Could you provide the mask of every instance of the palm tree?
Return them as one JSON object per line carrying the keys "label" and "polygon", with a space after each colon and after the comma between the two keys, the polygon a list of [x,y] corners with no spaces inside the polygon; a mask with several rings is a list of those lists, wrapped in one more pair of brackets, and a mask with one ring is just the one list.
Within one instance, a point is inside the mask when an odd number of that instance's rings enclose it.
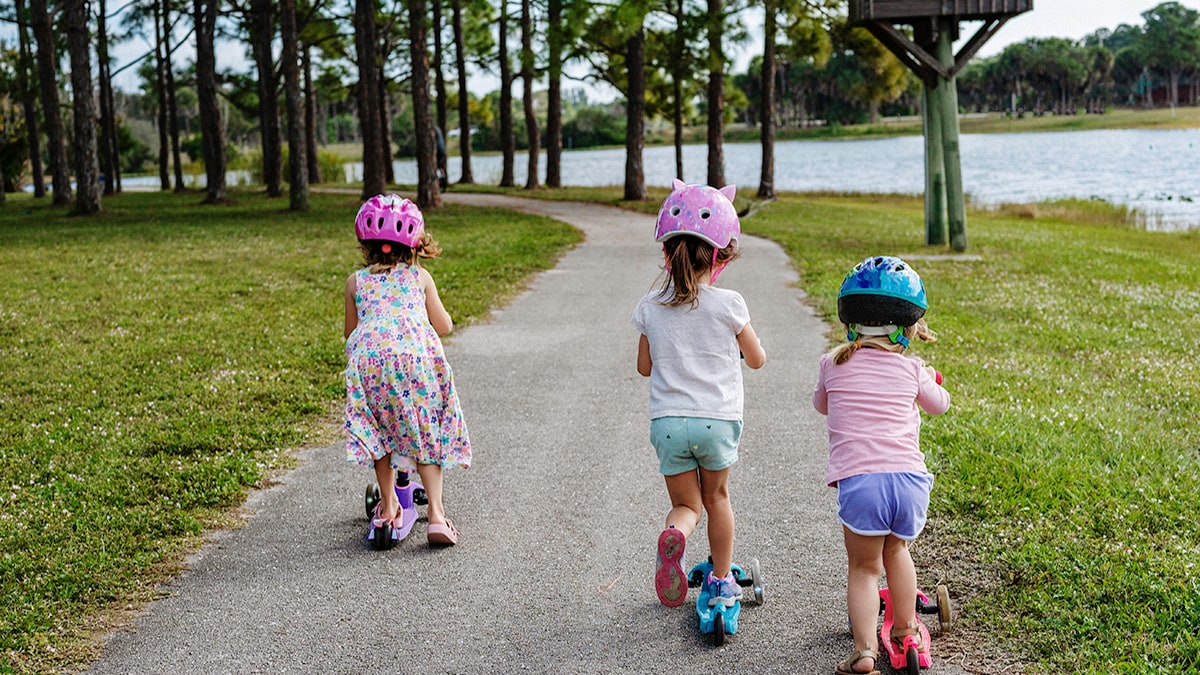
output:
{"label": "palm tree", "polygon": [[467,86],[468,82],[466,66],[465,43],[463,28],[462,4],[464,0],[452,0],[453,14],[453,28],[455,47],[455,59],[458,76],[458,100],[460,135],[461,175],[458,183],[467,184],[474,184],[474,180],[471,166],[471,129],[469,109],[469,94]]}
{"label": "palm tree", "polygon": [[514,172],[515,150],[515,141],[512,112],[512,95],[511,91],[513,78],[507,44],[508,32],[508,0],[499,0],[500,8],[498,30],[498,55],[501,85],[499,98],[500,114],[500,139],[502,150],[502,173],[499,185],[503,187],[512,187],[515,183]]}
{"label": "palm tree", "polygon": [[723,151],[724,113],[724,89],[723,72],[725,60],[723,54],[724,14],[721,0],[708,0],[707,13],[708,60],[709,74],[707,93],[707,183],[715,188],[725,186]]}

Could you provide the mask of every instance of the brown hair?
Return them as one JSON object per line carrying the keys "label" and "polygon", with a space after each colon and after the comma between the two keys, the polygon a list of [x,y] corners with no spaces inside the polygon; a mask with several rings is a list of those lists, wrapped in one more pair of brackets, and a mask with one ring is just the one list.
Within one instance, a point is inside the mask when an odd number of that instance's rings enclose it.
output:
{"label": "brown hair", "polygon": [[[442,253],[441,248],[429,232],[425,230],[422,234],[419,244],[414,248],[398,243],[378,240],[359,241],[365,264],[370,266],[370,272],[374,274],[385,272],[399,264],[414,265],[419,266],[419,258],[431,259],[436,258]],[[383,252],[383,245],[390,245],[390,252]]]}
{"label": "brown hair", "polygon": [[[676,306],[688,304],[694,308],[698,304],[702,277],[714,267],[713,245],[695,236],[676,236],[668,239],[663,244],[666,257],[666,276],[660,289],[660,294],[666,306]],[[726,265],[741,255],[735,240],[728,246],[717,251],[716,265]]]}
{"label": "brown hair", "polygon": [[[835,365],[840,365],[848,361],[855,352],[864,347],[876,348],[899,353],[903,353],[906,349],[903,345],[892,342],[888,336],[865,336],[839,345],[832,351],[832,360]],[[936,342],[936,334],[931,332],[923,318],[912,325],[903,328],[903,334],[909,341],[918,340],[925,342]],[[842,324],[845,332],[850,333],[848,324]]]}

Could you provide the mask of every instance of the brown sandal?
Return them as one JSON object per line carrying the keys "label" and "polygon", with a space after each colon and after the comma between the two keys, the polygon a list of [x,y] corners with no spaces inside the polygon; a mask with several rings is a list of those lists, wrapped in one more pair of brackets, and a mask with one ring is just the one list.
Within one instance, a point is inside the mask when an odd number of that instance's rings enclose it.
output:
{"label": "brown sandal", "polygon": [[[878,654],[874,649],[869,649],[855,650],[847,659],[836,666],[835,675],[880,675],[880,671],[873,667],[878,658]],[[873,662],[872,670],[868,671],[857,671],[852,668],[861,660],[870,658]]]}
{"label": "brown sandal", "polygon": [[890,638],[894,644],[903,646],[903,638],[910,636],[916,636],[916,647],[918,652],[923,653],[927,653],[927,647],[924,642],[924,638],[918,626],[915,623],[905,628],[899,628],[893,627],[890,634]]}

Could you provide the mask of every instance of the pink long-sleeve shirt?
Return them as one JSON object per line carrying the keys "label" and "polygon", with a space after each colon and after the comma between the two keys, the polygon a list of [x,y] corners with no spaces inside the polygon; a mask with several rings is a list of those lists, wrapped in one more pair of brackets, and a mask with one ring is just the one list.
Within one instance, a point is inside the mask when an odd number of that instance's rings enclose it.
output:
{"label": "pink long-sleeve shirt", "polygon": [[933,380],[921,359],[874,348],[861,348],[847,362],[835,366],[830,354],[822,355],[819,376],[813,394],[814,409],[827,416],[829,447],[826,481],[832,487],[845,478],[866,473],[883,472],[927,472],[919,441],[920,411],[935,415],[944,413],[949,408],[949,394]]}

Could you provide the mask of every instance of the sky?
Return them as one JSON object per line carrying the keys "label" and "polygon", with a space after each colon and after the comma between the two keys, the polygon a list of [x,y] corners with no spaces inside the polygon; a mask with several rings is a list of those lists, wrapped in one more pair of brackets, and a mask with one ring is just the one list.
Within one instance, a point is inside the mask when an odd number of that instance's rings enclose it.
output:
{"label": "sky", "polygon": [[[997,54],[1007,45],[1035,37],[1061,37],[1077,40],[1100,28],[1112,29],[1123,23],[1142,25],[1141,13],[1159,4],[1163,0],[1033,0],[1034,9],[1011,19],[979,50],[978,56],[985,57]],[[249,67],[243,47],[225,45],[218,53],[218,67],[233,66],[246,71]],[[149,48],[141,39],[135,39],[114,51],[115,68],[145,52]],[[498,85],[498,78],[484,74],[472,77],[470,88],[477,96],[494,90]],[[751,58],[761,53],[761,46],[747,46],[730,54],[735,60],[734,71],[743,71]],[[127,91],[134,91],[140,88],[134,67],[118,76],[117,87]],[[974,22],[962,24],[961,39],[955,46],[957,51],[975,32],[980,24]],[[10,24],[0,24],[0,40],[15,44],[15,31]],[[751,12],[746,18],[752,31],[761,34],[761,13]],[[596,89],[589,92],[589,99],[604,100],[616,96],[612,90]],[[1200,0],[1180,0],[1185,7],[1200,10]],[[751,44],[762,45],[761,38]],[[568,83],[564,87],[578,86]]]}

